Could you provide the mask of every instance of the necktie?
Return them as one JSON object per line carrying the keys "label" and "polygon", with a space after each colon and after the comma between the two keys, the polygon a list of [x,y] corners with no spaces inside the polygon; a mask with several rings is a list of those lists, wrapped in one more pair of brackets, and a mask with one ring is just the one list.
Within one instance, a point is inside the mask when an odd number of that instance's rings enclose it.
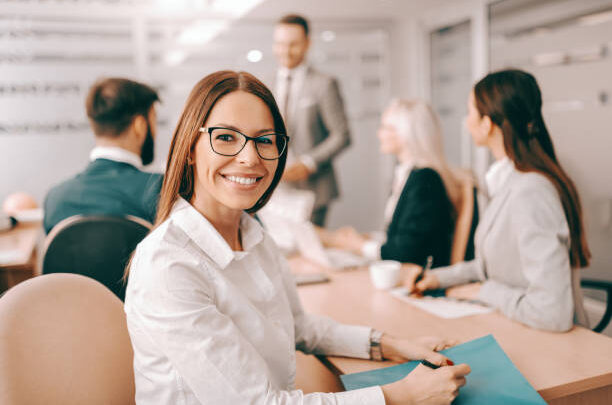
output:
{"label": "necktie", "polygon": [[291,74],[287,74],[285,84],[285,88],[283,101],[281,113],[282,113],[285,123],[286,127],[288,124],[288,119],[289,107],[291,88]]}

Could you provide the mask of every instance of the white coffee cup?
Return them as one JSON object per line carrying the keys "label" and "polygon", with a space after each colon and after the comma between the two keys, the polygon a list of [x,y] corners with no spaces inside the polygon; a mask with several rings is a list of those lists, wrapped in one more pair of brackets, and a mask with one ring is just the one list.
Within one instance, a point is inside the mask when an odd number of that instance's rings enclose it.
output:
{"label": "white coffee cup", "polygon": [[389,289],[394,287],[400,282],[400,276],[401,262],[390,260],[384,260],[372,263],[369,267],[370,277],[372,282],[377,289]]}

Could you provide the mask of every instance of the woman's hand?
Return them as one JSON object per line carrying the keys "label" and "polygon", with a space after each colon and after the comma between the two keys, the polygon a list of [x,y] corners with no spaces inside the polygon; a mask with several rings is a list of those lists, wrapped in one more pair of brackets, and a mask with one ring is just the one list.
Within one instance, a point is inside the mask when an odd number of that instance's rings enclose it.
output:
{"label": "woman's hand", "polygon": [[443,365],[452,364],[446,357],[436,352],[457,344],[458,342],[452,339],[445,339],[429,336],[420,337],[413,339],[403,339],[394,337],[384,333],[381,338],[381,347],[383,358],[398,362],[403,362],[413,360],[419,360],[426,359],[435,364]]}
{"label": "woman's hand", "polygon": [[421,272],[422,267],[411,264],[402,266],[405,270],[404,285],[406,289],[410,292],[420,292],[428,290],[435,289],[439,288],[440,284],[438,278],[433,274],[427,271],[425,273],[423,277],[420,281],[415,284],[416,279]]}
{"label": "woman's hand", "polygon": [[476,282],[474,283],[465,284],[452,287],[447,289],[446,294],[449,297],[472,300],[477,298],[481,287],[481,282]]}
{"label": "woman's hand", "polygon": [[465,376],[471,372],[470,367],[466,364],[451,366],[447,366],[434,370],[422,365],[420,365],[404,378],[401,380],[381,387],[384,394],[386,405],[411,405],[415,404],[424,405],[446,405],[451,403],[455,399],[459,392],[459,388],[465,385],[466,381]]}

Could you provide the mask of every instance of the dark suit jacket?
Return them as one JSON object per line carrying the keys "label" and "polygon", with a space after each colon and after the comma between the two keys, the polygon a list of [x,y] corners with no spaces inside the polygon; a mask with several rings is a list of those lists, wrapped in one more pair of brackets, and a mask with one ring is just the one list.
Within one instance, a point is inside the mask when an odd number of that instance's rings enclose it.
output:
{"label": "dark suit jacket", "polygon": [[97,159],[88,165],[85,171],[51,189],[46,196],[44,206],[44,227],[47,234],[59,221],[74,215],[93,215],[97,214],[119,216],[132,215],[146,220],[152,223],[155,217],[163,176],[160,174],[144,172],[129,164],[106,159]]}
{"label": "dark suit jacket", "polygon": [[446,192],[442,179],[436,171],[430,168],[415,168],[411,172],[405,184],[390,223],[387,230],[387,241],[381,248],[381,257],[385,260],[393,260],[424,265],[428,255],[433,256],[433,267],[449,265],[451,248],[454,230],[454,222],[453,207]]}

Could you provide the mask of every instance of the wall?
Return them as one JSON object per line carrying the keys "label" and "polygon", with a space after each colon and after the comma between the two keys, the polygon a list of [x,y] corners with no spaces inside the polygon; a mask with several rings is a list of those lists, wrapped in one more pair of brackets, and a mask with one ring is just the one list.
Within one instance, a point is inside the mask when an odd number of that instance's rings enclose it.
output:
{"label": "wall", "polygon": [[[36,2],[3,8],[0,18],[0,96],[0,149],[4,157],[0,160],[0,201],[13,191],[20,190],[33,194],[40,204],[50,187],[84,168],[94,141],[84,113],[84,97],[96,78],[103,76],[122,76],[147,82],[159,90],[162,100],[158,108],[158,135],[156,141],[156,159],[149,169],[162,172],[173,130],[187,95],[197,80],[209,73],[221,69],[248,70],[273,87],[276,64],[270,49],[274,19],[218,17],[232,22],[215,34],[214,39],[194,44],[177,41],[185,27],[203,22],[208,24],[215,20],[213,15],[203,21],[198,13],[153,11],[134,2],[134,7],[101,2],[98,12],[90,13],[86,8],[88,1],[73,6],[59,2]],[[334,227],[351,223],[364,231],[380,227],[387,182],[381,181],[381,161],[375,134],[381,110],[389,98],[389,24],[379,19],[375,21],[313,21],[313,44],[309,59],[313,65],[338,77],[349,115],[353,141],[351,147],[336,160],[343,195],[332,207],[329,224]],[[247,53],[255,49],[261,51],[261,60],[253,63],[246,59]],[[328,32],[325,40],[320,34]]]}

